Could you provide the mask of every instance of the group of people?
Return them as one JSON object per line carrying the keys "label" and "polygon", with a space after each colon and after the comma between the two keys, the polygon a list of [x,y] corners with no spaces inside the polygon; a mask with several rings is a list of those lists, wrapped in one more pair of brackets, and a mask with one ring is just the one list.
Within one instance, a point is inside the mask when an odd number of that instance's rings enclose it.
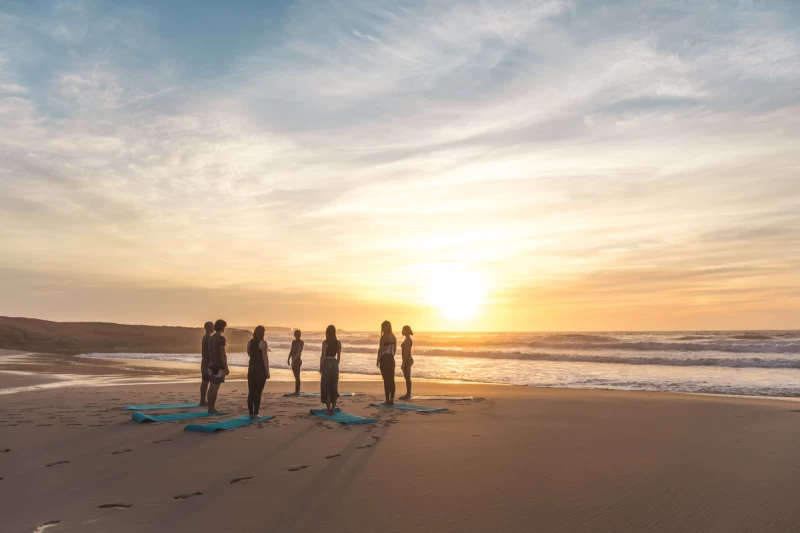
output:
{"label": "group of people", "polygon": [[[217,414],[216,404],[220,386],[230,372],[228,367],[226,347],[227,343],[224,334],[227,325],[226,321],[220,319],[215,322],[206,322],[204,326],[206,332],[202,340],[200,406],[207,406],[210,414]],[[254,329],[252,338],[248,341],[246,351],[249,359],[247,376],[248,388],[247,406],[250,418],[258,418],[262,393],[269,376],[269,347],[265,337],[265,327],[258,326]],[[339,395],[338,386],[342,346],[336,335],[336,328],[331,324],[326,330],[321,352],[319,368],[321,402],[326,405],[327,413],[334,414]],[[396,391],[395,378],[397,342],[390,321],[383,321],[377,356],[377,365],[383,378],[386,404],[393,405]],[[413,331],[406,324],[401,332],[405,338],[401,345],[401,367],[406,384],[406,394],[399,399],[409,399],[411,395],[411,368],[414,362],[411,352]],[[302,358],[304,343],[300,329],[295,331],[287,361],[295,378],[295,395],[300,395]]]}

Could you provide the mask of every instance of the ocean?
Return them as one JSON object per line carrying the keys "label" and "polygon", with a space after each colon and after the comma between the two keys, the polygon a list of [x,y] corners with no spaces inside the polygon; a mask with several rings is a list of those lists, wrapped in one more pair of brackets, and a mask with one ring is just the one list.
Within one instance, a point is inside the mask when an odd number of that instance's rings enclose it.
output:
{"label": "ocean", "polygon": [[[413,377],[431,379],[564,388],[630,390],[785,397],[800,397],[800,331],[549,333],[421,333],[414,336]],[[342,373],[379,375],[376,363],[378,333],[339,333],[343,346],[341,369]],[[271,367],[287,368],[286,359],[293,336],[287,331],[268,333]],[[85,353],[87,357],[150,359],[199,363],[199,354]],[[305,347],[303,370],[316,370],[323,333],[304,333]],[[229,346],[229,364],[246,367],[247,357],[243,347]]]}

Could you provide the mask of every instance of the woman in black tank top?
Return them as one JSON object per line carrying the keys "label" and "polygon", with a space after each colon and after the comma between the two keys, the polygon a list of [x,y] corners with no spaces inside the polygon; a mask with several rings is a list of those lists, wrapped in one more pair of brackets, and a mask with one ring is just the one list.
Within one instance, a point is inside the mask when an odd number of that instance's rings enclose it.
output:
{"label": "woman in black tank top", "polygon": [[268,346],[264,338],[266,329],[262,326],[257,326],[254,331],[252,339],[247,343],[247,352],[249,359],[247,381],[248,379],[248,393],[247,402],[250,418],[258,418],[260,408],[261,398],[266,381],[269,377]]}
{"label": "woman in black tank top", "polygon": [[331,324],[326,330],[326,339],[323,343],[320,361],[320,370],[321,376],[320,385],[321,401],[326,405],[328,415],[334,414],[339,394],[338,389],[339,369],[339,365],[341,354],[341,343],[336,336],[336,328]]}

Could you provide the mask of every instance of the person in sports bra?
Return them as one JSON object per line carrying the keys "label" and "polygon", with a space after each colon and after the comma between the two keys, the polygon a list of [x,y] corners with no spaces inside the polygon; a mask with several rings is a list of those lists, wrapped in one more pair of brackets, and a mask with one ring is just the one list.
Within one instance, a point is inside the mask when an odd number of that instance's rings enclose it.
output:
{"label": "person in sports bra", "polygon": [[386,405],[393,405],[396,388],[395,381],[395,366],[396,338],[392,331],[392,327],[390,321],[384,321],[381,326],[381,334],[378,351],[377,365],[380,370],[384,381],[385,401]]}
{"label": "person in sports bra", "polygon": [[248,383],[248,393],[247,402],[249,417],[252,419],[258,418],[259,414],[261,399],[266,380],[270,378],[268,352],[269,350],[267,341],[265,339],[265,328],[262,326],[257,326],[253,333],[253,337],[248,341],[247,348],[247,352],[249,359],[247,379]]}
{"label": "person in sports bra", "polygon": [[295,378],[295,390],[294,395],[299,396],[301,387],[300,374],[302,363],[302,353],[304,346],[304,341],[301,340],[301,330],[295,330],[294,334],[295,340],[292,341],[290,352],[287,361],[287,363],[291,368]]}
{"label": "person in sports bra", "polygon": [[339,364],[341,356],[341,343],[336,336],[336,328],[331,324],[326,330],[326,338],[322,345],[322,351],[320,359],[320,371],[321,376],[320,385],[320,390],[321,402],[325,404],[329,415],[333,415],[336,408],[337,401],[339,396],[338,388],[339,372]]}
{"label": "person in sports bra", "polygon": [[402,352],[402,358],[401,367],[406,383],[407,393],[399,399],[405,400],[410,399],[412,386],[411,379],[411,367],[414,362],[411,352],[413,344],[411,337],[414,334],[409,325],[403,327],[402,333],[405,337],[405,338],[401,346]]}

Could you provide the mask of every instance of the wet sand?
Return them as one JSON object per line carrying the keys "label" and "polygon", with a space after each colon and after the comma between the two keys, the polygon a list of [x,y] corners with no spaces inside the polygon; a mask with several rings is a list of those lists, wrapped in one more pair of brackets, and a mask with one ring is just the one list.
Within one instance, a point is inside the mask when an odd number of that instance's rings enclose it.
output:
{"label": "wet sand", "polygon": [[[382,397],[380,381],[343,382],[339,390],[363,393],[340,403],[345,412],[378,418],[375,424],[345,427],[310,416],[309,409],[319,407],[318,399],[283,398],[294,384],[273,379],[267,383],[261,414],[276,416],[270,422],[212,435],[183,432],[184,422],[137,425],[123,408],[126,404],[195,402],[195,372],[190,366],[79,359],[63,356],[1,356],[0,368],[0,531],[27,533],[48,522],[59,521],[47,533],[176,531],[295,532],[489,532],[795,532],[800,530],[800,403],[778,400],[605,391],[580,391],[464,384],[417,383],[415,394],[473,396],[473,400],[450,401],[426,400],[417,403],[450,408],[447,414],[424,414],[368,407]],[[234,416],[245,412],[246,383],[240,370],[221,390],[219,406]],[[314,392],[319,384],[307,380],[304,390]],[[145,384],[152,376],[170,383]]]}

